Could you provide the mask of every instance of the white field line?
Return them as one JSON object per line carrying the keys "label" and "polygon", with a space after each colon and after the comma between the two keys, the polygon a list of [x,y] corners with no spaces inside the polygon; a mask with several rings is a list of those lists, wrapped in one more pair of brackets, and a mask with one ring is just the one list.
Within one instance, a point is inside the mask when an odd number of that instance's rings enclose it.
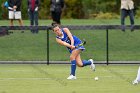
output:
{"label": "white field line", "polygon": [[0,82],[2,80],[53,80],[50,78],[0,78]]}
{"label": "white field line", "polygon": [[[53,78],[0,78],[0,81],[3,81],[3,80],[53,80]],[[99,78],[111,78],[115,76],[99,76]],[[93,78],[91,77],[90,78],[87,78],[86,77],[84,78],[84,77],[83,78],[82,77],[77,77],[77,79],[94,79],[95,76]],[[63,78],[64,79],[68,80],[66,78]],[[62,78],[61,78],[62,79]]]}
{"label": "white field line", "polygon": [[0,70],[0,72],[33,72],[30,70]]}
{"label": "white field line", "polygon": [[[0,72],[31,72],[31,73],[35,70],[0,70]],[[128,72],[135,72],[135,70],[120,70],[116,72],[125,72],[123,73]],[[103,72],[107,72],[109,70],[102,69],[99,71]],[[114,68],[113,70],[115,70]],[[116,70],[118,70],[117,68]]]}
{"label": "white field line", "polygon": [[[15,63],[13,62],[18,63],[47,63],[47,61],[0,61],[0,63],[7,63],[5,62],[10,63]],[[135,63],[140,63],[140,61],[108,61],[111,63],[115,62],[118,63],[130,63],[134,62]],[[71,63],[68,61],[48,61],[51,63],[55,62],[56,63]],[[96,63],[106,63],[106,61],[93,61]]]}

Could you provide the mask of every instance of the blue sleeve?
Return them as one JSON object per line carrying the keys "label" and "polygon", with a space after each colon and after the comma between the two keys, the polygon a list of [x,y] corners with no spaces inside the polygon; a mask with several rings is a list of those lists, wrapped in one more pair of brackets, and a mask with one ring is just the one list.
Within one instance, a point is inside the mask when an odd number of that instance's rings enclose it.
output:
{"label": "blue sleeve", "polygon": [[7,0],[4,4],[4,7],[8,8],[9,6],[8,2]]}

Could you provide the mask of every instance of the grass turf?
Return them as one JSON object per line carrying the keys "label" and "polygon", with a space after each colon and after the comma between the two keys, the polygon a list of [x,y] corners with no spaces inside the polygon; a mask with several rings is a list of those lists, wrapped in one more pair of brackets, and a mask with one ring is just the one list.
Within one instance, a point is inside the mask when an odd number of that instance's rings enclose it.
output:
{"label": "grass turf", "polygon": [[[138,67],[139,66],[129,65],[115,65],[117,66],[112,65],[108,66],[104,65],[97,65],[96,68],[96,72],[92,72],[88,67],[81,68],[77,68],[77,80],[68,80],[66,79],[69,74],[70,66],[68,65],[49,65],[51,66],[43,65],[0,65],[0,93],[86,93],[84,92],[91,93],[138,93],[140,85],[135,86],[131,84],[131,80],[135,79]],[[99,76],[99,80],[95,82],[94,78],[95,76]]]}

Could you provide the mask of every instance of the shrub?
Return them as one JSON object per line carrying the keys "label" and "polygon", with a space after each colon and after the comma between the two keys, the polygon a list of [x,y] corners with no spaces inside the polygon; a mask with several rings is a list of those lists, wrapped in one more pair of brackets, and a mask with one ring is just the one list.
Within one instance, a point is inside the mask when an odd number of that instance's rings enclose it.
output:
{"label": "shrub", "polygon": [[106,13],[100,12],[99,14],[95,14],[97,15],[92,17],[91,15],[92,19],[93,17],[97,19],[113,19],[120,18],[118,17],[120,16],[115,13]]}

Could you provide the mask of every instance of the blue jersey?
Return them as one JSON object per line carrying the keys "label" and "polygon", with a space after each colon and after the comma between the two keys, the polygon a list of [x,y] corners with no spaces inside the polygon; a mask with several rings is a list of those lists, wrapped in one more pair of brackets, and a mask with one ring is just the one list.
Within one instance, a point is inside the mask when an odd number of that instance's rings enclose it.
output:
{"label": "blue jersey", "polygon": [[[65,42],[71,44],[71,41],[68,36],[64,31],[65,30],[61,29],[63,35],[61,36],[63,37],[56,36],[56,38],[60,39]],[[73,35],[72,34],[74,41],[74,46],[76,46],[82,43],[82,41],[77,37]],[[84,50],[85,49],[84,46],[81,46],[75,49],[79,49]],[[72,51],[68,46],[67,48],[71,54]]]}

